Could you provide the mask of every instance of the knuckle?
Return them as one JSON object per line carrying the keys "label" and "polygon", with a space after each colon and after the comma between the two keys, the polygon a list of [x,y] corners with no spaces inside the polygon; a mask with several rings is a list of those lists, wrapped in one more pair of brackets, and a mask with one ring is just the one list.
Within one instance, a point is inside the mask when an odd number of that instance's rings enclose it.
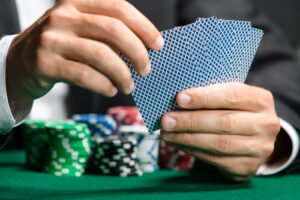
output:
{"label": "knuckle", "polygon": [[60,10],[58,9],[56,9],[50,12],[48,17],[50,24],[56,23],[60,21],[65,19],[66,14]]}
{"label": "knuckle", "polygon": [[77,15],[71,9],[65,10],[67,9],[55,9],[51,11],[50,10],[48,17],[49,24],[51,25],[56,24],[54,25],[60,24],[64,21],[77,22]]}
{"label": "knuckle", "polygon": [[218,137],[217,141],[215,145],[214,151],[217,153],[223,154],[231,151],[232,146],[231,141],[229,137],[230,136],[225,135],[222,135],[218,136]]}
{"label": "knuckle", "polygon": [[266,107],[274,107],[274,103],[273,94],[269,91],[265,89],[262,89],[258,92],[257,96],[259,97],[257,98],[259,102],[258,103],[263,106]]}
{"label": "knuckle", "polygon": [[245,163],[244,171],[240,174],[242,175],[247,176],[252,176],[257,171],[258,167],[258,164],[257,166],[256,162],[249,161]]}
{"label": "knuckle", "polygon": [[211,90],[208,88],[202,88],[202,92],[201,97],[203,98],[199,98],[202,100],[202,104],[205,105],[209,105],[211,93]]}
{"label": "knuckle", "polygon": [[184,134],[182,137],[182,143],[187,146],[191,146],[192,145],[192,141],[193,139],[191,134]]}
{"label": "knuckle", "polygon": [[89,73],[88,69],[81,69],[76,71],[78,72],[75,74],[75,79],[76,83],[78,83],[80,85],[84,85],[85,82],[89,80]]}
{"label": "knuckle", "polygon": [[236,120],[234,118],[232,113],[227,112],[225,113],[221,116],[220,125],[221,131],[223,131],[225,133],[229,133],[236,128]]}
{"label": "knuckle", "polygon": [[[105,21],[97,16],[93,15],[82,15],[82,14],[78,16],[78,20],[76,21],[79,21],[75,24],[78,25],[80,27],[84,26],[91,27],[99,29],[103,29],[103,25],[104,26],[106,21]],[[106,23],[109,24],[109,22]]]}
{"label": "knuckle", "polygon": [[127,15],[127,3],[126,1],[118,0],[113,0],[112,2],[112,6],[114,15],[118,18],[122,18]]}
{"label": "knuckle", "polygon": [[116,19],[111,19],[109,23],[107,23],[105,29],[106,27],[106,31],[110,34],[117,36],[120,36],[118,35],[122,34],[122,28],[123,26],[122,22]]}
{"label": "knuckle", "polygon": [[228,88],[226,95],[226,99],[228,104],[233,105],[238,104],[236,103],[240,102],[241,98],[241,85],[239,84],[235,84],[231,86],[229,90]]}
{"label": "knuckle", "polygon": [[99,43],[99,46],[97,47],[95,51],[91,51],[94,52],[95,58],[98,58],[96,59],[103,61],[101,60],[105,60],[109,58],[110,57],[109,55],[109,51],[107,46],[103,44]]}
{"label": "knuckle", "polygon": [[245,149],[249,151],[247,152],[249,152],[254,155],[256,155],[260,152],[259,148],[260,150],[260,145],[256,140],[254,141],[249,140],[246,142],[244,142]]}
{"label": "knuckle", "polygon": [[56,42],[57,39],[52,35],[53,34],[48,31],[46,31],[40,34],[40,41],[42,45],[48,45],[48,44]]}
{"label": "knuckle", "polygon": [[281,128],[281,126],[280,121],[278,117],[274,117],[274,118],[270,123],[270,128],[275,135],[276,135],[276,137],[279,132]]}
{"label": "knuckle", "polygon": [[273,153],[275,146],[274,142],[269,142],[265,143],[262,145],[260,150],[261,156],[266,157],[268,157]]}
{"label": "knuckle", "polygon": [[276,137],[279,132],[281,128],[281,126],[279,118],[276,116],[272,116],[274,117],[269,117],[269,119],[265,119],[264,124],[264,128],[268,133],[272,134],[273,138],[275,135]]}
{"label": "knuckle", "polygon": [[245,162],[238,165],[231,167],[233,168],[228,169],[229,172],[235,176],[232,176],[238,178],[242,179],[246,179],[245,178],[253,176],[257,170],[258,166],[255,162],[252,162],[252,160],[248,160],[250,161],[245,161]]}
{"label": "knuckle", "polygon": [[187,119],[189,120],[185,123],[186,125],[188,130],[196,130],[197,128],[198,122],[198,118],[197,114],[192,112],[193,113],[189,113],[189,117]]}
{"label": "knuckle", "polygon": [[263,98],[266,103],[273,105],[274,104],[273,95],[270,91],[266,90],[264,90]]}

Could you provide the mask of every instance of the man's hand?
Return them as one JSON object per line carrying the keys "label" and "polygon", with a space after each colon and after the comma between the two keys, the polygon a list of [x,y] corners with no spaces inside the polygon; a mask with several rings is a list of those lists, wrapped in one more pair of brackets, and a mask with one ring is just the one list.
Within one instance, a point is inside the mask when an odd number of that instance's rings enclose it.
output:
{"label": "man's hand", "polygon": [[159,32],[150,21],[131,5],[127,1],[121,0],[61,0],[58,4],[49,10],[33,25],[15,38],[12,43],[9,50],[7,60],[7,71],[6,75],[8,96],[10,100],[19,101],[31,101],[47,93],[53,86],[57,82],[61,81],[75,84],[110,97],[115,95],[118,87],[125,95],[130,93],[134,90],[134,85],[129,68],[121,59],[116,52],[122,52],[131,62],[139,74],[144,76],[148,74],[151,68],[147,51],[144,44],[154,50],[160,50],[163,46],[163,40]]}
{"label": "man's hand", "polygon": [[252,177],[256,172],[259,166],[266,161],[273,151],[276,137],[280,130],[280,123],[275,111],[272,94],[268,91],[260,88],[238,83],[231,83],[227,84],[219,84],[201,88],[193,88],[180,92],[177,96],[177,102],[179,106],[188,110],[172,112],[165,114],[162,119],[163,135],[163,139],[170,142],[185,152],[194,156],[201,160],[217,167],[223,175],[231,179],[237,181],[245,181]]}

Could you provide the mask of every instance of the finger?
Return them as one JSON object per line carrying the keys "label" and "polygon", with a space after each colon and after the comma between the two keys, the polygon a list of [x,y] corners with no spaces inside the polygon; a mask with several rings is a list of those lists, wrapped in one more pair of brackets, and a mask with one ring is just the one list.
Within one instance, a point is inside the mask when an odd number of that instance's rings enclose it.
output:
{"label": "finger", "polygon": [[140,75],[145,76],[150,73],[151,68],[148,53],[143,43],[124,23],[117,19],[111,17],[95,15],[87,14],[83,14],[79,23],[78,24],[76,32],[79,36],[96,40],[101,41],[107,42],[111,45],[116,49],[121,52],[129,59],[136,70]]}
{"label": "finger", "polygon": [[260,126],[264,117],[256,113],[245,112],[241,111],[229,110],[196,110],[194,111],[178,111],[170,112],[164,115],[161,120],[162,129],[166,131],[183,132],[199,132],[224,134],[233,135],[253,135],[259,132]]}
{"label": "finger", "polygon": [[162,138],[167,141],[172,143],[181,145],[202,151],[217,155],[238,156],[257,156],[255,150],[258,149],[257,144],[251,138],[242,136],[234,135],[220,135],[205,133],[166,133],[162,133]]}
{"label": "finger", "polygon": [[61,58],[59,62],[59,66],[57,71],[55,75],[55,78],[61,81],[74,84],[79,86],[109,97],[115,96],[117,92],[117,88],[113,85],[109,79],[103,75],[92,68],[84,64],[73,61],[67,60]]}
{"label": "finger", "polygon": [[87,13],[92,14],[104,15],[116,18],[120,20],[134,32],[147,46],[154,50],[158,50],[163,48],[164,41],[159,32],[151,22],[140,12],[136,8],[126,1],[120,0],[92,0],[86,1],[76,0],[76,6],[79,11]]}
{"label": "finger", "polygon": [[106,75],[120,88],[123,93],[128,94],[132,92],[134,88],[134,83],[132,79],[130,71],[128,67],[114,51],[104,43],[94,41],[82,38],[74,37],[70,37],[66,40],[65,37],[56,36],[59,34],[52,36],[50,32],[47,36],[42,37],[48,37],[49,44],[53,40],[52,45],[55,49],[54,51],[68,59],[91,65],[98,69]]}
{"label": "finger", "polygon": [[268,91],[260,88],[239,83],[227,83],[225,84],[218,84],[212,85],[205,87],[200,87],[196,88],[188,89],[179,93],[176,100],[180,107],[187,109],[204,109],[202,108],[211,109],[228,109],[247,110],[260,111],[268,107],[272,108],[273,103],[273,99],[272,94]]}
{"label": "finger", "polygon": [[244,157],[220,156],[191,150],[187,149],[180,149],[187,153],[194,156],[199,159],[206,163],[210,164],[216,167],[221,171],[222,171],[224,175],[232,180],[240,180],[242,181],[247,180],[251,177],[255,175],[257,170],[259,166],[258,161],[256,158],[250,157]]}

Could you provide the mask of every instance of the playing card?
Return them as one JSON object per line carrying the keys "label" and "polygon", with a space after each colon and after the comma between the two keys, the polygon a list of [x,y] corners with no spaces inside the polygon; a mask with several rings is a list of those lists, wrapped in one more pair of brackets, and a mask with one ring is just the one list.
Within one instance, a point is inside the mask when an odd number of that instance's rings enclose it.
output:
{"label": "playing card", "polygon": [[137,73],[128,61],[136,87],[132,95],[138,107],[146,125],[149,130],[156,130],[160,128],[160,117],[166,112],[180,109],[176,103],[176,94],[180,91],[192,87],[201,86],[201,74],[197,73],[197,69],[193,64],[193,59],[192,52],[189,47],[184,41],[186,40],[179,28],[175,28],[161,33],[165,40],[165,44],[163,49],[159,51],[149,51],[149,56],[151,61],[152,69],[151,73],[145,77],[138,75]]}
{"label": "playing card", "polygon": [[132,95],[150,133],[161,128],[160,124],[160,120],[163,115],[168,112],[180,109],[176,102],[176,95],[183,90],[194,87],[203,87],[212,84],[219,83],[223,83],[235,81],[244,82],[263,34],[262,30],[251,28],[251,22],[228,20],[219,20],[215,17],[210,18],[199,18],[195,23],[161,32],[165,42],[164,48],[159,51],[149,50],[149,57],[151,61],[152,69],[150,74],[145,77],[138,75],[134,68],[124,56],[121,56],[130,68],[136,87]]}

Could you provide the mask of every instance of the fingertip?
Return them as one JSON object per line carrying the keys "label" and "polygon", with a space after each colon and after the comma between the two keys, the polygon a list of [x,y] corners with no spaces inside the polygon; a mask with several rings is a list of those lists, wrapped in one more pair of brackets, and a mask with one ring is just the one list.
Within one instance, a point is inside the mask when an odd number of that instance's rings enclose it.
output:
{"label": "fingertip", "polygon": [[112,92],[112,97],[113,97],[118,93],[118,89],[115,87],[113,87]]}
{"label": "fingertip", "polygon": [[127,95],[131,94],[134,90],[135,88],[135,86],[134,81],[132,81],[129,86],[125,91],[123,89],[124,92],[123,93]]}
{"label": "fingertip", "polygon": [[153,50],[157,50],[157,51],[162,49],[164,45],[164,41],[163,37],[159,34],[159,35],[156,39],[152,46]]}
{"label": "fingertip", "polygon": [[145,77],[146,76],[150,73],[151,69],[151,64],[149,61],[146,65],[146,66],[142,72],[141,75]]}
{"label": "fingertip", "polygon": [[186,93],[182,92],[178,94],[176,98],[177,102],[179,105],[179,106],[184,107],[190,106],[189,105],[191,102],[191,96]]}
{"label": "fingertip", "polygon": [[173,115],[164,115],[161,120],[161,125],[163,130],[167,131],[171,131],[175,129],[177,124],[177,120],[173,117],[171,116]]}
{"label": "fingertip", "polygon": [[102,92],[104,91],[100,92],[99,93],[107,97],[113,97],[118,93],[118,89],[114,86],[111,90],[104,93]]}

